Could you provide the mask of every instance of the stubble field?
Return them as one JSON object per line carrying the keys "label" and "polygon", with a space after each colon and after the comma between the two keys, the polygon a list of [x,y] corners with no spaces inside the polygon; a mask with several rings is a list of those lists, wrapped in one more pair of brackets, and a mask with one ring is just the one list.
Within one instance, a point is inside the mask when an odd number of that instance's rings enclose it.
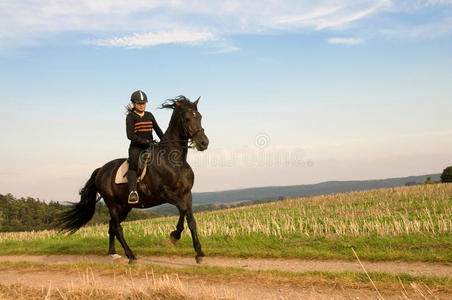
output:
{"label": "stubble field", "polygon": [[[220,282],[243,278],[235,285],[256,283],[256,278],[264,278],[271,285],[297,288],[306,292],[306,286],[313,286],[314,299],[326,294],[322,291],[332,283],[338,288],[325,293],[345,298],[355,295],[356,291],[368,291],[364,295],[387,298],[392,295],[402,297],[449,297],[452,289],[451,277],[452,247],[452,184],[434,184],[428,185],[366,191],[293,199],[278,202],[206,213],[197,213],[198,232],[207,258],[205,266],[180,263],[183,267],[177,266],[176,260],[194,260],[194,252],[189,231],[185,230],[179,243],[173,246],[169,240],[169,234],[175,227],[178,218],[172,217],[123,223],[125,237],[138,259],[147,262],[132,266],[105,261],[108,245],[107,225],[84,228],[72,235],[59,234],[55,231],[46,231],[27,233],[0,233],[0,255],[7,258],[0,263],[5,273],[14,270],[47,272],[58,265],[58,272],[68,273],[73,268],[69,266],[78,264],[78,270],[90,268],[98,275],[107,272],[135,272],[140,279],[150,271],[164,276],[171,274],[184,278],[193,277],[200,282],[211,282],[205,278],[216,278]],[[64,255],[105,257],[99,260],[52,263],[33,262],[33,255]],[[294,268],[287,270],[278,266],[285,263],[302,266],[304,261],[344,265],[343,269],[301,269]],[[254,260],[270,261],[270,267],[249,269]],[[217,258],[231,261],[246,260],[242,265],[212,263]],[[160,264],[148,257],[163,257],[169,256],[167,264]],[[421,269],[433,269],[430,273],[413,273],[415,268],[409,266],[416,266]],[[395,272],[383,264],[406,265],[406,269],[394,267]],[[375,266],[368,275],[363,271],[373,263]],[[345,265],[355,263],[358,269],[351,269]],[[290,299],[296,296],[287,289],[286,293]],[[229,297],[243,296],[239,291]],[[357,262],[356,254],[362,261],[362,266]],[[29,263],[21,263],[20,257]],[[9,286],[5,285],[3,290],[8,291]],[[244,294],[247,299],[251,294]],[[118,243],[117,248],[122,253]],[[281,294],[267,294],[285,296]]]}

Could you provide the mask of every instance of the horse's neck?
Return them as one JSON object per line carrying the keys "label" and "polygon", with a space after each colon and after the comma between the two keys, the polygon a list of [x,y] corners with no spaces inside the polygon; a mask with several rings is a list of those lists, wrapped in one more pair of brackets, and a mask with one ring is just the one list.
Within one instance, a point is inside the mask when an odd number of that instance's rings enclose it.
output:
{"label": "horse's neck", "polygon": [[171,119],[168,127],[164,134],[164,136],[162,140],[162,144],[167,148],[171,148],[173,150],[180,150],[182,154],[181,158],[185,161],[187,157],[188,147],[188,139],[184,135],[182,128],[180,128],[180,122],[173,112],[173,115]]}

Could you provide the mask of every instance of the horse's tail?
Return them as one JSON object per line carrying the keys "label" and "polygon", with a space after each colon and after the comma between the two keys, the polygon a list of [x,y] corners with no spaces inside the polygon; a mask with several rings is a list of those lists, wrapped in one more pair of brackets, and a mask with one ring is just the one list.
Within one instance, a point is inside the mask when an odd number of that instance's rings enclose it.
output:
{"label": "horse's tail", "polygon": [[60,229],[60,231],[66,231],[71,233],[71,234],[75,232],[88,222],[93,216],[95,212],[95,208],[97,200],[96,198],[97,192],[95,181],[97,175],[100,168],[97,168],[92,174],[90,178],[86,183],[84,187],[79,192],[81,199],[79,203],[73,203],[71,208],[66,212],[62,213],[57,219],[56,224]]}

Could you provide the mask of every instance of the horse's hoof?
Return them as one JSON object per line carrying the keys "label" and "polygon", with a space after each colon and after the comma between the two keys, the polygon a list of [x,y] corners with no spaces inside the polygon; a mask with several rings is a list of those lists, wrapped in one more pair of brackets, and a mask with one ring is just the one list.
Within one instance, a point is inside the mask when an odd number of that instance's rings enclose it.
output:
{"label": "horse's hoof", "polygon": [[201,264],[203,261],[204,260],[204,256],[197,256],[195,257],[197,264]]}
{"label": "horse's hoof", "polygon": [[136,258],[130,258],[129,260],[129,264],[132,264],[130,265],[135,264],[136,264],[137,260]]}
{"label": "horse's hoof", "polygon": [[170,240],[173,245],[177,244],[177,243],[179,240],[175,235],[173,232],[170,234]]}
{"label": "horse's hoof", "polygon": [[170,236],[170,240],[173,245],[177,244],[179,240],[175,238],[172,236]]}
{"label": "horse's hoof", "polygon": [[116,254],[112,254],[110,255],[114,261],[115,260],[122,258],[121,257],[121,255],[119,255],[115,253]]}

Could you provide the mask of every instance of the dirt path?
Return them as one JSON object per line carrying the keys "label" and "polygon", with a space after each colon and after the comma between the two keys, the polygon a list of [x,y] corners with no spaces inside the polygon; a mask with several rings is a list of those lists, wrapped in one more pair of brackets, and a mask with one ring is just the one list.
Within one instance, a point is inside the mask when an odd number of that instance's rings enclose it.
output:
{"label": "dirt path", "polygon": [[[328,261],[288,259],[237,258],[219,257],[206,257],[203,261],[202,265],[225,267],[234,267],[252,270],[275,270],[293,272],[320,271],[338,272],[351,271],[362,272],[362,269],[358,262],[326,260]],[[441,276],[445,276],[452,277],[452,264],[425,263],[417,262],[412,263],[402,262],[362,262],[367,271],[384,272],[393,274],[404,273],[412,275]],[[82,255],[57,255],[41,256],[20,255],[16,256],[0,256],[0,262],[8,261],[15,262],[24,261],[48,264],[65,264],[81,262],[106,263],[110,263],[114,261],[125,264],[129,261],[123,257],[116,260],[109,256]],[[139,256],[136,264],[154,264],[175,267],[188,267],[197,265],[194,258],[174,256]]]}
{"label": "dirt path", "polygon": [[[134,289],[145,290],[162,282],[170,286],[176,286],[185,293],[195,298],[202,296],[206,299],[357,299],[378,299],[377,293],[371,288],[346,287],[338,286],[335,282],[320,284],[316,282],[280,282],[271,280],[263,282],[251,277],[229,276],[214,278],[206,278],[201,276],[179,275],[170,275],[171,278],[160,275],[152,278],[136,275],[104,275],[91,271],[78,268],[68,271],[46,271],[45,269],[26,271],[15,270],[13,266],[0,271],[0,283],[7,286],[18,282],[25,286],[42,290],[50,287],[54,289],[65,289],[84,288],[89,285],[101,289],[115,290],[120,294]],[[321,261],[272,259],[208,257],[203,261],[203,265],[223,267],[234,267],[252,270],[277,270],[293,272],[316,271],[363,271],[357,262],[331,261]],[[382,262],[373,263],[364,262],[367,271],[376,271],[392,273],[406,273],[416,275],[431,275],[452,276],[452,265],[421,263]],[[80,255],[58,255],[40,256],[21,255],[17,256],[0,256],[0,262],[34,262],[51,265],[60,264],[68,264],[84,262],[128,264],[127,259],[123,258],[114,259],[110,256]],[[173,267],[185,267],[196,266],[194,258],[171,256],[143,256],[138,258],[137,264],[155,264]],[[415,288],[407,287],[409,298],[416,299],[450,299],[450,294],[435,293],[428,297],[427,290],[422,291],[422,297]],[[402,289],[393,291],[381,291],[385,299],[405,299]]]}
{"label": "dirt path", "polygon": [[[99,289],[114,290],[118,293],[126,293],[133,289],[145,291],[162,285],[171,286],[196,299],[200,298],[207,299],[229,299],[233,300],[252,299],[258,300],[271,299],[377,299],[377,292],[367,289],[338,289],[334,286],[330,287],[302,287],[290,285],[263,284],[259,282],[245,282],[238,280],[231,280],[227,282],[219,282],[197,279],[170,277],[163,278],[159,277],[153,279],[136,277],[99,275],[91,273],[43,272],[20,272],[13,270],[2,270],[0,274],[0,283],[6,285],[19,283],[28,287],[42,289],[53,289],[53,295],[57,289],[64,289],[73,290],[77,288],[82,288],[86,290],[93,286]],[[400,299],[400,295],[387,295],[384,299]],[[437,299],[447,299],[441,295]]]}

